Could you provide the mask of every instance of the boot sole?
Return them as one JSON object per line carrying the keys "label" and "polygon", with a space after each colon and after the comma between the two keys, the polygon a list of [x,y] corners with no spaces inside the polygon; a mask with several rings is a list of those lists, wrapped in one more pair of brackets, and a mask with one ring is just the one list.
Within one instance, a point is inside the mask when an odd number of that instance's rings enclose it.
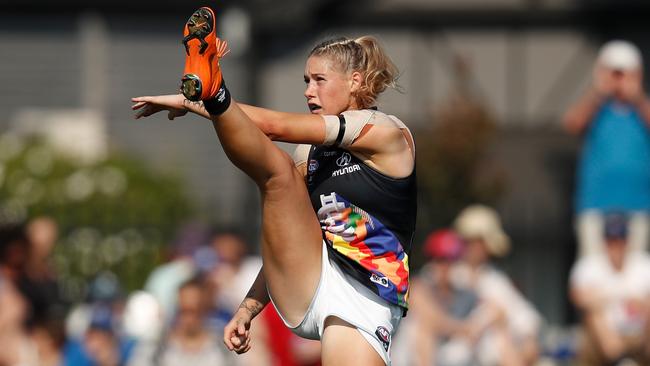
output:
{"label": "boot sole", "polygon": [[[198,39],[200,43],[199,50],[199,54],[203,54],[206,50],[209,44],[205,41],[206,36],[210,34],[213,30],[213,26],[214,22],[212,13],[205,8],[200,8],[191,15],[186,24],[188,35],[183,38],[182,42],[189,57],[190,52],[190,47],[189,42],[194,39]],[[196,74],[185,74],[182,79],[181,87],[181,91],[188,100],[195,101],[199,101],[203,89],[201,80]]]}

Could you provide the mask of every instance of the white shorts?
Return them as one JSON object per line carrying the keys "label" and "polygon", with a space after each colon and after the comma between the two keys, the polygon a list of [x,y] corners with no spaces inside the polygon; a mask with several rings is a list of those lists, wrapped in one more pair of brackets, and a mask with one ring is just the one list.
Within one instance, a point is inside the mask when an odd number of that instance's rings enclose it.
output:
{"label": "white shorts", "polygon": [[391,304],[374,293],[355,279],[343,272],[335,262],[330,261],[328,251],[325,243],[323,243],[321,276],[318,287],[304,318],[297,326],[292,326],[278,313],[287,327],[300,337],[319,340],[323,334],[325,320],[330,316],[334,316],[356,327],[361,334],[379,354],[386,364],[390,366],[390,347],[391,339],[396,331],[404,311],[399,306]]}

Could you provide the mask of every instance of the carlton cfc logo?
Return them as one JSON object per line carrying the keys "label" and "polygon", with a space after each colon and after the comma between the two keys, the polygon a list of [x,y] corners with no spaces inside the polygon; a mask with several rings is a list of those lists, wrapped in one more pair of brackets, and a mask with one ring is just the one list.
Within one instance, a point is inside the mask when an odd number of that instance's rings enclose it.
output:
{"label": "carlton cfc logo", "polygon": [[344,152],[338,159],[337,157],[336,164],[340,167],[347,166],[351,161],[351,156],[348,152]]}
{"label": "carlton cfc logo", "polygon": [[312,159],[309,161],[308,168],[308,172],[311,173],[315,172],[318,169],[319,165],[317,160]]}
{"label": "carlton cfc logo", "polygon": [[375,334],[378,338],[382,344],[386,352],[388,350],[390,346],[391,337],[390,332],[386,327],[380,326],[376,328],[376,330]]}

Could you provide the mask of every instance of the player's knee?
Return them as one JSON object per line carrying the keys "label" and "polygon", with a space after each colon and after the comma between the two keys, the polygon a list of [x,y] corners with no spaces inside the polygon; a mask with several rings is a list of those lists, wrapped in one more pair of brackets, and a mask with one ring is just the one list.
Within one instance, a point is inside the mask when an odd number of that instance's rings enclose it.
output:
{"label": "player's knee", "polygon": [[273,168],[267,182],[265,182],[265,189],[268,191],[279,189],[287,189],[296,184],[304,184],[301,176],[295,167],[292,157],[282,150],[281,152],[273,162]]}

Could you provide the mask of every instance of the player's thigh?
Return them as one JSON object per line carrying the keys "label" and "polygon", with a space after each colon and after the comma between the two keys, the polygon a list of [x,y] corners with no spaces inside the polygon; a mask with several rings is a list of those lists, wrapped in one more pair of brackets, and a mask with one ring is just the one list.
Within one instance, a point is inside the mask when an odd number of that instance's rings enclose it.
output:
{"label": "player's thigh", "polygon": [[278,164],[284,164],[284,168],[276,169],[276,174],[261,188],[262,200],[262,221],[263,229],[262,252],[264,263],[264,273],[272,299],[285,319],[293,324],[299,323],[309,306],[317,288],[321,276],[322,234],[319,222],[311,204],[303,177],[293,166],[293,160],[285,152],[283,158]]}
{"label": "player's thigh", "polygon": [[384,361],[377,352],[368,342],[355,327],[337,317],[331,316],[325,320],[325,327],[321,341],[322,347],[322,365],[325,366],[385,366]]}

